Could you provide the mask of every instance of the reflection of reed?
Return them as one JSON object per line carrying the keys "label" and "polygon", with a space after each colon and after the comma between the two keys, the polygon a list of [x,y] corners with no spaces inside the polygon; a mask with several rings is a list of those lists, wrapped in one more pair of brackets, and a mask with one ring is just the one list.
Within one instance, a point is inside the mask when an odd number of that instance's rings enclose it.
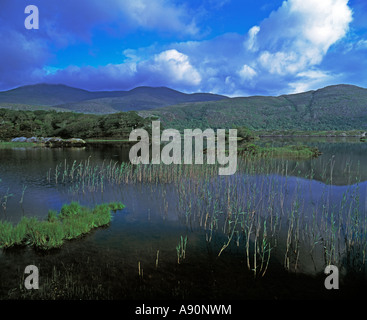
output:
{"label": "reflection of reed", "polygon": [[180,264],[180,262],[186,258],[186,253],[187,241],[187,237],[186,235],[184,239],[182,235],[180,238],[180,241],[176,247],[177,255],[177,263]]}

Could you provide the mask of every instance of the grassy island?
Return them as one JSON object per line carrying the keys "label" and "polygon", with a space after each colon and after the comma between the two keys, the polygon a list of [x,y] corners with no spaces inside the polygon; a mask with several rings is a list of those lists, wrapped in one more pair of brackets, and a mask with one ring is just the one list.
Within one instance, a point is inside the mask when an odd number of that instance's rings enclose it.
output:
{"label": "grassy island", "polygon": [[109,224],[112,218],[112,211],[122,210],[125,206],[121,203],[113,203],[97,205],[92,209],[81,206],[78,202],[73,202],[62,207],[59,213],[52,210],[49,211],[47,220],[41,221],[36,218],[23,217],[17,225],[13,226],[10,222],[4,221],[0,221],[0,248],[8,248],[23,245],[29,245],[42,250],[47,250],[61,247],[65,240],[69,240],[77,238],[91,231],[92,229],[107,225]]}

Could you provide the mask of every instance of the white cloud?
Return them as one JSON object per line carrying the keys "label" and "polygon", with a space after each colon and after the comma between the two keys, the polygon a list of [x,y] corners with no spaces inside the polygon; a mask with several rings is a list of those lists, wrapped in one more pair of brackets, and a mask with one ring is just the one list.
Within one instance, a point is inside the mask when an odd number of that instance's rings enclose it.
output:
{"label": "white cloud", "polygon": [[256,36],[260,30],[260,28],[259,26],[255,26],[251,28],[248,33],[248,38],[245,43],[245,47],[250,51],[255,51],[258,49],[256,43]]}
{"label": "white cloud", "polygon": [[[85,88],[98,89],[103,85],[107,88],[125,89],[140,85],[165,86],[188,92],[194,91],[222,93],[232,96],[236,94],[269,94],[274,95],[313,89],[341,78],[332,73],[322,69],[327,67],[323,60],[330,48],[345,36],[352,20],[352,13],[347,0],[287,0],[265,20],[249,29],[245,35],[236,33],[227,33],[212,39],[163,44],[156,43],[144,48],[125,49],[120,64],[113,64],[97,67],[81,67],[77,71],[70,68],[63,70],[46,70],[48,78],[78,86],[82,83]],[[116,13],[132,28],[142,28],[157,31],[196,34],[197,30],[194,18],[185,7],[177,5],[173,1],[159,0],[154,1],[140,0],[129,0],[123,1],[105,0],[112,5]],[[354,42],[353,50],[366,48],[366,41]]]}
{"label": "white cloud", "polygon": [[193,35],[197,34],[199,30],[192,15],[190,14],[185,6],[179,6],[164,0],[126,0],[117,2],[120,6],[122,13],[136,26],[167,32],[178,32],[182,34],[186,34]]}
{"label": "white cloud", "polygon": [[367,49],[367,40],[361,39],[363,40],[359,40],[356,45],[356,48],[359,49]]}
{"label": "white cloud", "polygon": [[199,85],[201,81],[201,77],[199,73],[190,63],[188,56],[174,49],[170,49],[162,52],[154,57],[154,61],[150,68],[151,70],[167,77],[174,83],[180,83],[192,85]]}
{"label": "white cloud", "polygon": [[242,79],[246,80],[250,80],[254,78],[257,74],[257,73],[254,69],[249,66],[245,64],[241,69],[239,72],[239,76],[240,75]]}
{"label": "white cloud", "polygon": [[249,29],[245,36],[227,34],[213,39],[200,42],[178,44],[175,48],[191,57],[191,65],[201,73],[200,91],[220,92],[231,96],[235,92],[262,94],[280,94],[307,89],[330,82],[334,75],[323,70],[323,60],[331,47],[345,37],[349,29],[349,25],[352,20],[352,13],[347,0],[286,0],[282,5],[259,24]]}
{"label": "white cloud", "polygon": [[292,90],[291,94],[292,93],[296,93],[305,92],[313,89],[322,87],[323,85],[329,81],[332,81],[334,77],[332,76],[328,73],[318,70],[310,70],[302,72],[301,72],[297,74],[297,80],[293,81],[289,85]]}
{"label": "white cloud", "polygon": [[271,14],[268,19],[264,20],[260,26],[250,30],[247,42],[251,44],[256,42],[260,52],[259,64],[271,73],[280,75],[291,74],[295,74],[320,63],[330,47],[345,36],[349,28],[349,24],[352,20],[352,10],[347,6],[348,0],[325,0],[321,1],[317,0],[289,0],[283,2],[282,6]]}

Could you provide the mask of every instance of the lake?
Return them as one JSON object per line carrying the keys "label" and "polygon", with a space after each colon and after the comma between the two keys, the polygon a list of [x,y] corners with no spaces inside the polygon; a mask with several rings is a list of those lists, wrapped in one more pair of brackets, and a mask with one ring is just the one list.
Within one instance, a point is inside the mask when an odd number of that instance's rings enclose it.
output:
{"label": "lake", "polygon": [[[96,229],[79,239],[66,241],[61,248],[45,252],[26,246],[0,250],[0,299],[257,299],[357,297],[365,288],[365,262],[367,231],[367,161],[367,145],[354,138],[264,138],[258,143],[266,145],[277,145],[302,143],[318,147],[323,154],[316,159],[304,160],[278,159],[251,159],[239,158],[237,174],[227,177],[218,176],[216,166],[130,166],[128,157],[129,145],[115,143],[89,144],[83,149],[18,148],[0,151],[0,219],[16,224],[24,216],[46,219],[49,210],[60,210],[64,204],[74,201],[89,207],[106,202],[121,201],[126,207],[116,212],[109,226]],[[330,264],[338,266],[343,289],[330,291],[324,288],[324,267]],[[24,270],[27,265],[37,265],[40,273],[40,290],[30,291],[24,288]]]}

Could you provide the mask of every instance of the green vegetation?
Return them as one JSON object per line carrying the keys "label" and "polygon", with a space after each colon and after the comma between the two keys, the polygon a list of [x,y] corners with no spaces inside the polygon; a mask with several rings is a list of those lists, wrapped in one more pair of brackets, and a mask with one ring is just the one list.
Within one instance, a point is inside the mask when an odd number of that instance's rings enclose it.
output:
{"label": "green vegetation", "polygon": [[240,154],[272,158],[298,159],[308,159],[317,157],[320,155],[320,151],[316,147],[312,147],[304,145],[289,145],[281,147],[262,147],[255,144],[246,144],[238,147],[238,151]]}
{"label": "green vegetation", "polygon": [[117,113],[112,115],[88,115],[69,112],[41,111],[18,111],[14,110],[0,109],[0,140],[7,140],[16,137],[52,137],[56,136],[66,139],[75,137],[84,139],[87,138],[113,138],[128,139],[130,132],[135,128],[147,128],[152,125],[149,118],[145,119],[137,115],[136,112]]}
{"label": "green vegetation", "polygon": [[177,257],[177,263],[180,264],[180,262],[186,258],[186,251],[187,241],[187,237],[186,235],[184,239],[183,236],[181,236],[180,241],[176,247]]}
{"label": "green vegetation", "polygon": [[93,229],[109,224],[112,218],[111,211],[123,210],[124,206],[122,203],[113,203],[97,205],[94,209],[90,209],[82,206],[76,201],[62,207],[60,213],[50,210],[46,221],[40,221],[34,218],[23,217],[19,223],[15,226],[6,221],[0,222],[0,248],[7,248],[27,244],[42,250],[47,250],[61,247],[65,240],[69,240],[77,238],[89,232]]}
{"label": "green vegetation", "polygon": [[139,112],[142,116],[154,115],[159,117],[165,127],[181,129],[188,128],[231,128],[241,126],[245,126],[253,130],[301,130],[305,131],[318,130],[366,130],[367,116],[366,110],[367,96],[367,90],[362,88],[348,85],[337,85],[328,87],[315,91],[276,97],[259,96],[235,98],[211,102],[186,103],[157,109]]}
{"label": "green vegetation", "polygon": [[[137,165],[112,163],[87,167],[81,164],[81,170],[72,170],[66,163],[64,168],[58,166],[57,171],[65,171],[66,182],[74,187],[70,189],[76,196],[88,190],[93,193],[102,190],[98,187],[107,182],[112,186],[150,185],[151,193],[161,201],[162,215],[166,214],[167,206],[174,206],[180,219],[192,228],[199,227],[204,231],[207,245],[222,257],[227,250],[243,250],[248,268],[256,277],[262,277],[268,272],[273,256],[284,259],[284,269],[298,271],[306,256],[314,258],[320,269],[325,265],[331,264],[364,271],[367,251],[367,221],[365,212],[360,210],[358,178],[346,169],[346,173],[356,183],[346,188],[341,198],[330,201],[330,187],[333,183],[333,163],[328,163],[322,169],[323,179],[326,183],[319,186],[320,200],[315,202],[307,200],[312,196],[314,171],[301,172],[299,164],[291,167],[288,160],[253,157],[239,157],[237,174],[228,178],[218,177],[218,165]],[[176,257],[178,263],[188,258],[185,254],[187,239],[182,236],[176,247]],[[304,184],[300,184],[295,176],[304,177]],[[169,188],[175,195],[166,193]],[[91,172],[96,173],[91,180]]]}
{"label": "green vegetation", "polygon": [[[110,142],[130,142],[130,140],[126,139],[104,139],[100,138],[102,139],[88,139],[85,141],[89,143],[93,143]],[[135,140],[134,143],[136,143]]]}
{"label": "green vegetation", "polygon": [[255,156],[267,158],[275,158],[298,159],[307,159],[314,158],[320,155],[320,151],[315,147],[308,146],[304,145],[288,145],[280,147],[270,146],[260,146],[253,142],[259,138],[255,132],[245,127],[237,127],[237,134],[240,141],[238,148],[238,153],[245,156]]}
{"label": "green vegetation", "polygon": [[266,136],[273,137],[271,136],[301,137],[357,137],[361,137],[362,134],[366,132],[366,130],[325,130],[321,131],[321,130],[317,131],[313,130],[257,130],[256,133],[259,136]]}
{"label": "green vegetation", "polygon": [[254,132],[248,128],[246,127],[238,127],[237,130],[237,136],[240,140],[244,142],[248,142],[254,140],[258,138]]}
{"label": "green vegetation", "polygon": [[0,149],[4,149],[21,148],[29,148],[41,146],[43,145],[41,143],[23,142],[14,142],[4,141],[0,141]]}
{"label": "green vegetation", "polygon": [[228,98],[220,95],[202,93],[192,94],[187,94],[171,89],[163,87],[140,87],[127,91],[88,91],[63,85],[43,84],[37,84],[17,88],[9,91],[0,92],[0,107],[9,109],[24,110],[45,110],[68,111],[78,112],[91,114],[105,114],[130,111],[135,110],[146,110],[186,102],[218,100]]}
{"label": "green vegetation", "polygon": [[0,108],[2,108],[12,110],[34,111],[37,110],[52,111],[61,112],[65,112],[70,111],[70,110],[57,107],[48,106],[36,105],[31,105],[16,103],[11,103],[8,102],[4,103],[0,103]]}
{"label": "green vegetation", "polygon": [[278,147],[263,147],[260,152],[265,156],[268,156],[276,158],[277,157],[291,158],[302,159],[314,158],[320,155],[320,151],[315,147],[313,147],[302,145],[288,145],[290,146]]}

